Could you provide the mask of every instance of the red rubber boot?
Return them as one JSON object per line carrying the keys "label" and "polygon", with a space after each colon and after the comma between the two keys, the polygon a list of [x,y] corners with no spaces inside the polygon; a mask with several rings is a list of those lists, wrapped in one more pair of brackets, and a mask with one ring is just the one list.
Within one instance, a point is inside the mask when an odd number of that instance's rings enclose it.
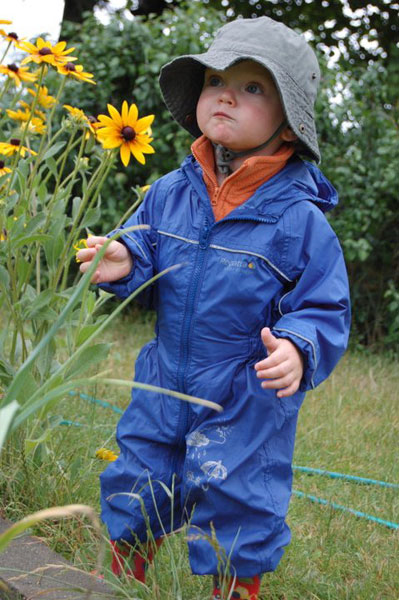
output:
{"label": "red rubber boot", "polygon": [[155,549],[153,544],[149,544],[149,548],[147,552],[141,553],[138,551],[133,551],[132,546],[125,542],[110,541],[112,548],[112,558],[111,569],[114,575],[119,577],[124,573],[127,577],[132,577],[145,584],[146,574],[146,570],[148,566],[153,560],[154,555],[156,551],[161,545],[163,540],[161,538],[155,541]]}

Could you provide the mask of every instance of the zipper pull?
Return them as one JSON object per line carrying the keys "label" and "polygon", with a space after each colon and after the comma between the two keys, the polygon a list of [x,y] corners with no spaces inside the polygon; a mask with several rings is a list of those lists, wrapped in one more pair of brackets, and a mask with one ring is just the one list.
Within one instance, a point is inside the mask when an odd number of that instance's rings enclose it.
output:
{"label": "zipper pull", "polygon": [[201,249],[205,249],[207,246],[210,233],[210,228],[207,220],[205,220],[204,226],[201,232],[199,241],[199,245]]}

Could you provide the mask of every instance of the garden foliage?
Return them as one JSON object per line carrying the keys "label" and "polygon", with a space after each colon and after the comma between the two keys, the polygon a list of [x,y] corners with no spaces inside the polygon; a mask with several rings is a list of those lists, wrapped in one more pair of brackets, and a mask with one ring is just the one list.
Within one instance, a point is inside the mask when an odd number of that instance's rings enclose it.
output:
{"label": "garden foliage", "polygon": [[[33,44],[24,42],[2,30],[1,34],[9,41],[0,69],[2,76],[0,96],[2,129],[0,141],[0,306],[1,310],[0,365],[0,451],[8,433],[25,427],[23,451],[27,453],[46,449],[45,442],[58,422],[48,416],[55,403],[73,390],[100,379],[86,375],[89,369],[108,356],[109,344],[93,341],[133,297],[140,292],[141,287],[108,315],[101,314],[101,307],[110,295],[90,289],[90,279],[106,248],[98,252],[89,271],[80,279],[75,259],[76,252],[82,247],[93,226],[100,221],[102,188],[119,152],[123,165],[127,167],[132,156],[141,164],[145,164],[145,154],[153,154],[151,131],[153,115],[139,118],[137,106],[123,101],[121,112],[108,103],[108,115],[88,116],[78,105],[62,104],[63,94],[70,84],[73,94],[78,86],[94,82],[92,74],[84,70],[63,41],[55,45],[40,38]],[[12,43],[21,51],[19,64],[3,62]],[[108,380],[113,385],[137,385],[126,381]],[[185,400],[193,399],[172,390],[173,395]],[[136,200],[140,201],[140,191],[136,191]],[[159,273],[147,285],[163,275]],[[131,202],[127,213],[135,208]],[[111,239],[119,237],[117,232]]]}

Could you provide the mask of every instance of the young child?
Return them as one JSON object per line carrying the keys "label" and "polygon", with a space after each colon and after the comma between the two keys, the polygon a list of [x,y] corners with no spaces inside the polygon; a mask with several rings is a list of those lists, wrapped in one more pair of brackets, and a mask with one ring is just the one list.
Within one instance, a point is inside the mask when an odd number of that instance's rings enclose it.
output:
{"label": "young child", "polygon": [[[299,153],[319,161],[313,107],[320,76],[317,60],[304,38],[280,23],[265,17],[237,20],[222,27],[206,53],[175,58],[161,70],[160,85],[171,116],[197,138],[181,167],[153,184],[140,208],[125,225],[146,224],[151,228],[129,232],[111,243],[92,280],[123,299],[155,274],[172,265],[182,265],[161,277],[154,286],[153,303],[157,313],[156,338],[143,348],[135,364],[135,380],[218,402],[223,412],[137,389],[116,430],[121,455],[101,474],[102,514],[114,546],[113,572],[120,572],[120,558],[130,553],[131,573],[144,582],[146,558],[137,549],[137,540],[145,544],[148,536],[140,502],[128,493],[141,494],[156,541],[190,517],[189,558],[194,574],[218,575],[218,556],[209,541],[212,529],[229,562],[230,581],[224,597],[258,599],[261,574],[275,569],[291,536],[285,520],[291,493],[293,451],[298,412],[306,391],[320,384],[331,372],[347,345],[350,315],[347,277],[341,248],[323,213],[337,204],[337,193],[315,165],[300,160]],[[90,237],[78,256],[84,273],[107,237]],[[216,577],[212,599],[223,597]],[[174,488],[174,509],[163,485]]]}

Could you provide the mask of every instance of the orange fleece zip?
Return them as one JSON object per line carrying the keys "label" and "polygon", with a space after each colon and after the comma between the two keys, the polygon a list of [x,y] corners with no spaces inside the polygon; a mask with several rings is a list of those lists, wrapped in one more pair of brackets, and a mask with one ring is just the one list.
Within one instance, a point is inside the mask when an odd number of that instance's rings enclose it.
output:
{"label": "orange fleece zip", "polygon": [[217,180],[215,170],[214,149],[208,138],[201,136],[191,145],[192,153],[203,169],[204,181],[210,198],[216,222],[225,217],[234,209],[245,202],[256,190],[260,186],[282,169],[294,152],[294,147],[284,143],[276,153],[270,156],[254,156],[245,160],[241,166],[224,180],[219,187]]}

